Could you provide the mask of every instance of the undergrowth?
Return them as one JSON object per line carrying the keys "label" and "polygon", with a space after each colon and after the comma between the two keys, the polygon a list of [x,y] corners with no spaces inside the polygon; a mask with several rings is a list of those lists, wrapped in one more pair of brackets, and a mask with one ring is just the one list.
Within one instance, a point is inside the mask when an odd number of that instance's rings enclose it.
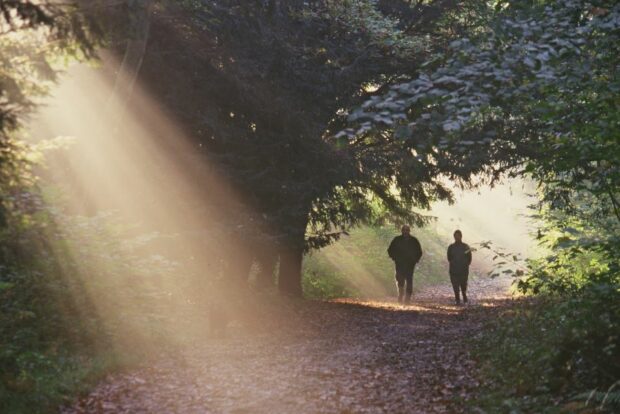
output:
{"label": "undergrowth", "polygon": [[133,255],[129,244],[138,247],[142,244],[114,229],[111,217],[104,215],[89,217],[67,216],[42,206],[37,212],[37,217],[29,218],[0,233],[0,253],[2,257],[0,268],[0,413],[37,413],[56,412],[59,405],[86,389],[108,372],[132,366],[154,350],[148,344],[161,343],[165,335],[158,320],[167,304],[167,291],[158,286],[164,272],[171,271],[160,258],[143,259]]}
{"label": "undergrowth", "polygon": [[474,353],[482,367],[481,375],[485,385],[478,395],[480,405],[488,412],[541,413],[618,412],[620,408],[620,390],[618,386],[620,375],[620,350],[618,346],[620,331],[620,292],[617,285],[594,285],[576,297],[547,296],[521,299],[503,308],[494,320],[473,339]]}

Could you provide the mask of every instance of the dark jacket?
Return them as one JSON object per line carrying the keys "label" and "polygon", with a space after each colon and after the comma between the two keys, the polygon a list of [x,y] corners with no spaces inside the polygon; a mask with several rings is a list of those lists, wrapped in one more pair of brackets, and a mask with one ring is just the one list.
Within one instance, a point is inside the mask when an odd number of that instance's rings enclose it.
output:
{"label": "dark jacket", "polygon": [[449,271],[451,275],[464,275],[468,274],[469,269],[472,259],[472,255],[470,247],[466,244],[461,242],[459,243],[455,242],[449,246],[447,252],[447,256],[449,263]]}
{"label": "dark jacket", "polygon": [[420,259],[422,255],[422,250],[420,244],[416,237],[399,235],[393,239],[388,249],[388,255],[395,261],[397,271],[403,270],[404,271],[413,271],[414,266]]}

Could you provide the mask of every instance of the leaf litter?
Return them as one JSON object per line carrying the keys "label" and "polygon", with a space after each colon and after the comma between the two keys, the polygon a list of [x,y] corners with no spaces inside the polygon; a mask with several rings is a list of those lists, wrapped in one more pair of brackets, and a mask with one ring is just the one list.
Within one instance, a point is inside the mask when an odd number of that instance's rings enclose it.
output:
{"label": "leaf litter", "polygon": [[274,413],[458,413],[476,410],[468,404],[480,384],[475,365],[467,349],[467,338],[476,335],[506,295],[506,279],[476,279],[470,283],[471,294],[475,296],[468,307],[452,306],[451,286],[443,285],[426,288],[414,297],[411,305],[403,306],[391,300],[363,300],[345,299],[327,302],[299,301],[264,318],[255,318],[249,323],[231,323],[225,338],[201,337],[181,351],[164,352],[154,361],[132,371],[111,374],[85,396],[59,411],[63,414],[98,413]]}

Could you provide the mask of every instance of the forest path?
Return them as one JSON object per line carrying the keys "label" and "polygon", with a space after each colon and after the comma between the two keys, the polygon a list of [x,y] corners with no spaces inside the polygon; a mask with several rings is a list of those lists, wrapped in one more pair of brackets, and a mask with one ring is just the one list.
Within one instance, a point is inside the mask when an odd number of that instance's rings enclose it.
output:
{"label": "forest path", "polygon": [[329,302],[304,302],[291,311],[286,320],[274,321],[274,326],[252,329],[239,329],[222,339],[199,342],[170,358],[162,358],[147,367],[130,372],[111,375],[89,394],[71,407],[62,409],[63,413],[383,413],[444,413],[477,412],[467,401],[478,384],[476,366],[464,344],[466,338],[477,333],[485,322],[495,314],[494,309],[507,300],[507,289],[510,279],[481,279],[470,282],[471,303],[468,307],[453,306],[451,287],[444,285],[427,288],[414,297],[412,305],[402,306],[392,301],[370,301],[344,300]]}

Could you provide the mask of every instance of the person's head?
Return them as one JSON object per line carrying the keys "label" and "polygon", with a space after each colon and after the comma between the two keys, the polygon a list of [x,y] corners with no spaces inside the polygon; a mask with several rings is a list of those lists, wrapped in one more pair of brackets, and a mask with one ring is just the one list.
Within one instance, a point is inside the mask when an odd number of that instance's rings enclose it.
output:
{"label": "person's head", "polygon": [[410,227],[407,225],[403,225],[401,228],[401,234],[404,236],[409,236],[410,234]]}
{"label": "person's head", "polygon": [[461,242],[462,240],[462,232],[460,230],[456,230],[453,234],[454,238],[456,242]]}

